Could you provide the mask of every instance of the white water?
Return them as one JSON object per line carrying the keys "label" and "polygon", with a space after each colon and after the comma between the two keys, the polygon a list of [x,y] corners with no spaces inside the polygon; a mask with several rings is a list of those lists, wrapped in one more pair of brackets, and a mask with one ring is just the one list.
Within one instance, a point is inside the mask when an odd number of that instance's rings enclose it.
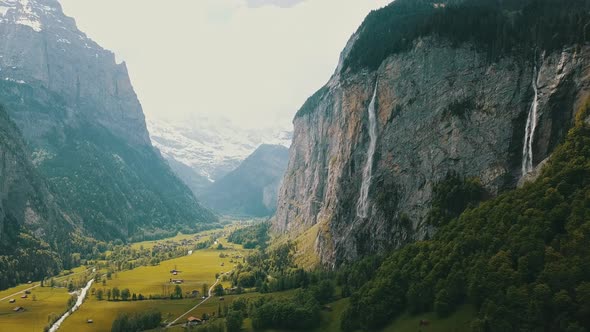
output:
{"label": "white water", "polygon": [[81,291],[74,306],[67,312],[53,325],[49,331],[50,332],[56,332],[67,318],[80,307],[83,303],[86,297],[86,295],[91,286],[95,279],[91,279],[87,284]]}
{"label": "white water", "polygon": [[369,131],[370,141],[367,153],[367,161],[363,171],[363,176],[359,199],[357,205],[357,216],[361,218],[366,218],[368,215],[368,208],[369,204],[368,200],[368,196],[372,178],[374,154],[376,149],[377,133],[376,111],[375,107],[377,92],[377,83],[368,109],[369,117]]}
{"label": "white water", "polygon": [[525,175],[533,170],[533,144],[535,131],[537,126],[538,118],[538,79],[539,75],[536,64],[534,67],[534,72],[532,84],[534,91],[534,99],[530,108],[527,120],[526,127],[525,140],[523,149],[522,160],[522,175]]}

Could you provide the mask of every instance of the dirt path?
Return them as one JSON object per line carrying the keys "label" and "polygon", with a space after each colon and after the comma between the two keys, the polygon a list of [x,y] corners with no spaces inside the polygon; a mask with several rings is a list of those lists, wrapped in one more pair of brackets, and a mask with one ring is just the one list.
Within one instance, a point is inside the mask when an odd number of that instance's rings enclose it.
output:
{"label": "dirt path", "polygon": [[223,275],[226,275],[230,273],[228,272],[224,273],[223,273],[209,289],[208,293],[208,297],[204,299],[199,303],[186,312],[180,316],[178,317],[166,326],[166,328],[168,328],[172,326],[178,322],[181,319],[187,315],[212,298],[213,290],[216,285],[220,282]]}

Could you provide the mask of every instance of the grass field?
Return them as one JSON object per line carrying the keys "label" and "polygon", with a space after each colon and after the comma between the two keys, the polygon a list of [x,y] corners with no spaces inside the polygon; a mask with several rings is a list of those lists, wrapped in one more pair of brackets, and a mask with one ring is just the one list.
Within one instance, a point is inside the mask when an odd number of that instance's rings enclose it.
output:
{"label": "grass field", "polygon": [[[463,306],[449,317],[441,319],[434,313],[429,313],[417,316],[403,315],[382,331],[384,332],[464,332],[471,331],[470,325],[471,321],[476,314],[475,309],[471,306]],[[431,324],[426,327],[420,327],[419,324],[420,320],[428,320]]]}
{"label": "grass field", "polygon": [[[111,289],[115,287],[122,289],[128,288],[131,293],[142,294],[147,298],[151,295],[165,295],[174,292],[175,285],[170,283],[170,279],[181,279],[185,281],[180,285],[184,293],[190,292],[194,290],[201,292],[203,284],[214,285],[216,273],[230,272],[238,261],[231,258],[238,255],[243,256],[248,252],[240,246],[227,243],[223,236],[219,241],[224,247],[234,249],[217,250],[215,245],[208,249],[198,250],[189,255],[161,262],[158,266],[140,267],[132,270],[114,273],[111,280],[107,280],[105,287],[99,282],[94,288]],[[202,300],[200,299],[167,300],[155,300],[119,302],[99,301],[91,295],[78,311],[68,318],[59,331],[109,331],[113,321],[120,312],[134,313],[154,308],[162,312],[163,319],[169,321],[179,316]],[[218,298],[213,298],[190,314],[200,317],[205,311],[210,314],[216,312],[220,302]],[[161,240],[138,243],[134,244],[138,249],[140,245],[148,249]],[[162,241],[180,241],[184,239],[194,238],[195,235],[178,235],[177,237]],[[199,234],[203,239],[221,230],[203,232]],[[182,271],[175,275],[171,274],[172,270]],[[231,303],[232,297],[226,297],[227,303]],[[95,322],[91,324],[86,323],[89,318]],[[229,257],[220,258],[221,253]],[[230,283],[222,283],[226,288]]]}
{"label": "grass field", "polygon": [[[6,300],[0,303],[0,326],[2,331],[42,331],[47,324],[49,315],[54,314],[59,316],[66,310],[67,302],[70,296],[65,288],[59,288],[39,287],[32,290],[30,295],[28,295],[28,299],[21,299],[20,295],[15,297],[16,303],[10,303]],[[14,312],[13,309],[19,306],[26,308],[24,312]]]}

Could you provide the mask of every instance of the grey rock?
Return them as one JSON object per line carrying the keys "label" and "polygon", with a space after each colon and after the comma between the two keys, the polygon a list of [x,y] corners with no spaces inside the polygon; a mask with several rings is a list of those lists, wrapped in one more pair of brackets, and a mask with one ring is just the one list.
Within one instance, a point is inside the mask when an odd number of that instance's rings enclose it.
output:
{"label": "grey rock", "polygon": [[[506,57],[496,62],[489,62],[483,54],[471,45],[452,46],[435,38],[425,38],[416,41],[412,50],[388,57],[376,71],[341,75],[339,69],[326,85],[294,120],[295,130],[289,164],[280,193],[274,228],[278,232],[299,234],[317,224],[321,225],[315,246],[323,264],[332,266],[369,254],[402,246],[407,243],[422,239],[435,230],[422,224],[431,205],[433,186],[451,172],[468,177],[477,177],[492,194],[516,186],[522,175],[520,170],[526,119],[532,100],[533,59],[525,63],[514,57]],[[539,121],[533,145],[535,165],[546,159],[563,138],[573,122],[576,106],[589,91],[590,47],[581,47],[544,55],[539,73]],[[371,208],[369,218],[362,220],[356,216],[356,207],[369,139],[367,109],[376,81],[378,85],[377,98],[378,137],[373,177],[369,195]],[[406,217],[411,220],[411,226],[399,221]]]}

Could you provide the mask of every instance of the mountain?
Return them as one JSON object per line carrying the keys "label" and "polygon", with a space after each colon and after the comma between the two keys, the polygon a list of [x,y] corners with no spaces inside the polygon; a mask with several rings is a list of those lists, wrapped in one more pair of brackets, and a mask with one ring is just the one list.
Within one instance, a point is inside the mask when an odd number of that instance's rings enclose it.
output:
{"label": "mountain", "polygon": [[[51,193],[45,180],[35,169],[29,157],[28,150],[20,133],[3,108],[0,107],[0,258],[0,289],[4,289],[17,281],[38,280],[48,275],[58,274],[64,266],[56,250],[60,247],[56,244],[70,242],[69,235],[74,229],[73,221],[60,207],[56,199]],[[65,246],[61,246],[62,254],[68,250]]]}
{"label": "mountain", "polygon": [[450,175],[469,179],[481,185],[487,195],[493,196],[524,183],[563,140],[571,127],[578,107],[590,90],[590,49],[587,45],[589,1],[496,1],[474,0],[459,1],[397,0],[388,6],[369,15],[345,47],[336,71],[327,84],[305,102],[294,119],[294,135],[289,164],[281,190],[273,229],[294,238],[314,240],[302,246],[309,255],[315,255],[323,265],[334,267],[367,255],[379,253],[432,237],[438,227],[428,219],[436,202],[435,191]]}
{"label": "mountain", "polygon": [[288,163],[289,150],[281,145],[270,145],[264,144],[259,147],[234,170],[215,183],[202,194],[201,200],[213,209],[224,214],[259,217],[272,215],[276,208],[279,187]]}
{"label": "mountain", "polygon": [[77,29],[74,19],[65,16],[57,0],[1,0],[0,5],[0,103],[4,104],[10,116],[22,133],[30,154],[30,159],[37,172],[46,179],[51,192],[65,202],[80,233],[101,240],[150,238],[173,234],[180,230],[189,232],[212,226],[217,220],[211,212],[201,206],[187,187],[175,176],[167,163],[151,144],[141,106],[131,84],[125,63],[117,64],[113,53],[102,48]]}
{"label": "mountain", "polygon": [[[291,143],[292,133],[290,127],[280,125],[269,128],[245,129],[230,119],[222,117],[204,116],[192,116],[181,122],[163,120],[155,118],[148,121],[148,125],[154,145],[162,152],[166,159],[171,160],[171,164],[179,162],[193,169],[196,173],[212,182],[217,181],[233,170],[261,144],[279,144],[288,147]],[[203,191],[196,191],[197,195]]]}

